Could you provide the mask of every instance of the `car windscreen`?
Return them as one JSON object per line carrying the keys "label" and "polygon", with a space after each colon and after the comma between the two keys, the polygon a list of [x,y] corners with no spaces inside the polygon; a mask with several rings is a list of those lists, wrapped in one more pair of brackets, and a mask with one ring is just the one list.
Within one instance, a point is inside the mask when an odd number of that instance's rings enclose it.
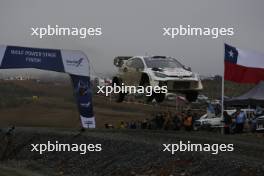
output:
{"label": "car windscreen", "polygon": [[181,68],[183,67],[181,63],[179,63],[176,59],[172,58],[154,58],[148,57],[150,58],[144,58],[146,64],[148,68]]}

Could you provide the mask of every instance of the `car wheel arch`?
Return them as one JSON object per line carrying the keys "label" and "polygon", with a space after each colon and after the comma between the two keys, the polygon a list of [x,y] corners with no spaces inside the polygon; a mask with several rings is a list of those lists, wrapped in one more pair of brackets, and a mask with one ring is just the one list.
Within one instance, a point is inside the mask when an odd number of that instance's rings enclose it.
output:
{"label": "car wheel arch", "polygon": [[149,82],[150,81],[149,76],[147,73],[142,73],[140,81],[140,84],[138,85],[142,86],[147,80]]}
{"label": "car wheel arch", "polygon": [[112,80],[112,85],[114,85],[114,83],[120,84],[122,81],[120,78],[116,77],[115,76]]}

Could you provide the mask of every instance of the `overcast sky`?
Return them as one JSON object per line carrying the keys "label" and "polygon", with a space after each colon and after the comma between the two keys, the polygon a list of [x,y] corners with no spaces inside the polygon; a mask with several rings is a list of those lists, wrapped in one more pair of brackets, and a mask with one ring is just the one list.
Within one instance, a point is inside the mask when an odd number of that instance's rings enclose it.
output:
{"label": "overcast sky", "polygon": [[[264,0],[167,0],[92,0],[15,0],[0,0],[0,44],[9,45],[50,48],[78,49],[84,51],[89,58],[94,68],[97,73],[104,73],[113,72],[115,68],[112,63],[114,57],[120,55],[145,55],[146,53],[152,55],[167,55],[176,57],[184,64],[192,67],[194,71],[198,72],[203,75],[219,74],[223,74],[223,46],[225,42],[241,48],[259,51],[264,53],[264,37],[263,33],[264,29]],[[50,24],[71,27],[102,27],[103,36],[81,39],[74,37],[52,37],[41,39],[31,36],[31,27],[44,27]],[[162,27],[178,27],[180,24],[201,27],[234,27],[235,35],[232,37],[221,37],[217,39],[213,39],[209,37],[177,37],[174,39],[165,38],[162,34]]]}

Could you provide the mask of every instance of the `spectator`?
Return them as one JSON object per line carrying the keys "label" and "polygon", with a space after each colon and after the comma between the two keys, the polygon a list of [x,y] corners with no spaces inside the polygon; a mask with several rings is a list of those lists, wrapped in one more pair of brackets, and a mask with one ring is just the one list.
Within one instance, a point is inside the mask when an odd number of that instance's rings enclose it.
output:
{"label": "spectator", "polygon": [[185,125],[184,124],[184,120],[187,115],[186,115],[184,111],[182,111],[180,115],[181,124]]}
{"label": "spectator", "polygon": [[195,125],[195,121],[199,119],[198,115],[195,111],[195,113],[193,113],[192,118],[192,127],[194,130]]}
{"label": "spectator", "polygon": [[184,119],[184,126],[186,131],[191,131],[192,129],[192,117],[190,112],[188,112],[186,117]]}
{"label": "spectator", "polygon": [[154,125],[153,126],[154,122],[153,119],[149,120],[151,119],[147,119],[147,129],[153,129],[153,127]]}
{"label": "spectator", "polygon": [[180,130],[181,126],[181,121],[178,115],[176,114],[175,114],[172,121],[173,125],[173,130]]}
{"label": "spectator", "polygon": [[130,129],[136,129],[136,124],[133,120],[130,124]]}
{"label": "spectator", "polygon": [[250,127],[250,131],[254,133],[255,131],[256,133],[257,125],[257,118],[254,112],[253,114],[252,112],[250,122],[249,123]]}
{"label": "spectator", "polygon": [[244,128],[244,124],[246,119],[245,113],[240,110],[241,109],[238,109],[236,115],[236,132],[238,133],[242,133]]}
{"label": "spectator", "polygon": [[142,123],[141,124],[141,129],[147,129],[148,121],[148,119],[144,119]]}
{"label": "spectator", "polygon": [[216,104],[215,109],[215,114],[216,116],[220,115],[222,110],[220,109],[222,109],[220,104]]}
{"label": "spectator", "polygon": [[169,112],[165,113],[164,125],[164,129],[167,130],[169,130],[171,127],[171,112],[167,111]]}
{"label": "spectator", "polygon": [[225,110],[223,114],[224,118],[224,134],[230,134],[230,130],[232,122],[232,118]]}
{"label": "spectator", "polygon": [[136,124],[136,129],[141,129],[142,123],[141,121],[137,121]]}
{"label": "spectator", "polygon": [[121,121],[118,127],[120,129],[124,129],[125,127],[125,123],[122,121]]}
{"label": "spectator", "polygon": [[128,123],[130,122],[125,122],[125,128],[128,129],[130,124]]}
{"label": "spectator", "polygon": [[162,129],[164,122],[165,121],[163,115],[160,113],[158,113],[155,118],[156,128],[158,129]]}

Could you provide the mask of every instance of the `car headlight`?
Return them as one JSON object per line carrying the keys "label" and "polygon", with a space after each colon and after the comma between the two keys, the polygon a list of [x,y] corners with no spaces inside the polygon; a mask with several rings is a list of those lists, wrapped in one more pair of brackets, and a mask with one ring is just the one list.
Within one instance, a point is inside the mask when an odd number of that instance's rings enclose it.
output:
{"label": "car headlight", "polygon": [[154,72],[155,76],[163,78],[167,77],[167,75],[159,72]]}
{"label": "car headlight", "polygon": [[201,124],[206,125],[210,123],[207,121],[203,121],[203,123]]}

